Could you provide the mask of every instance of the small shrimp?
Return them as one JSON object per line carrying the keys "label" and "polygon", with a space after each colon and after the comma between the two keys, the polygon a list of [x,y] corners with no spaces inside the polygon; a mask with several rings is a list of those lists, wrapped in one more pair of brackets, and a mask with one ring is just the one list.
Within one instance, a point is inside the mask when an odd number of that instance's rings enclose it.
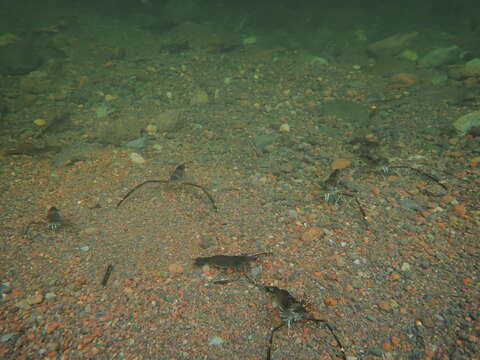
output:
{"label": "small shrimp", "polygon": [[271,360],[271,355],[273,344],[273,338],[276,331],[280,330],[283,326],[287,325],[288,331],[290,331],[291,326],[296,323],[302,321],[310,321],[323,324],[329,331],[335,340],[343,360],[347,360],[344,348],[331,325],[325,319],[318,319],[311,315],[305,306],[305,302],[296,299],[286,290],[273,286],[268,286],[260,284],[255,284],[260,288],[271,294],[274,307],[278,308],[280,317],[283,323],[273,328],[272,327],[267,353],[267,360]]}
{"label": "small shrimp", "polygon": [[23,236],[28,238],[31,228],[36,225],[42,226],[48,230],[53,232],[57,232],[60,228],[71,227],[75,228],[75,225],[62,217],[58,208],[54,206],[48,209],[46,217],[46,220],[42,221],[33,221],[28,224],[23,232]]}
{"label": "small shrimp", "polygon": [[[250,255],[216,255],[208,257],[199,257],[195,259],[194,264],[195,266],[199,266],[209,265],[213,267],[217,268],[221,270],[226,270],[230,269],[235,271],[242,272],[251,283],[252,281],[245,273],[250,267],[251,263],[256,260],[257,260],[259,256],[266,255],[270,255],[273,253],[267,252],[263,252],[258,254]],[[232,280],[215,280],[214,283],[219,284],[224,284],[229,282]]]}

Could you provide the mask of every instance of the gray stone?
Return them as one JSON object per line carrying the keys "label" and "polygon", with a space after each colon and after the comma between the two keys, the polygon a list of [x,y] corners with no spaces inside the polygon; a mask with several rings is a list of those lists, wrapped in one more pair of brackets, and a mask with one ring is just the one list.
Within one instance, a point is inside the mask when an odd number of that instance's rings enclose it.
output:
{"label": "gray stone", "polygon": [[474,127],[480,127],[480,110],[477,110],[464,115],[457,119],[453,124],[454,128],[460,133],[463,135],[467,133]]}
{"label": "gray stone", "polygon": [[0,294],[3,293],[10,293],[11,291],[11,286],[10,282],[4,282],[0,284]]}
{"label": "gray stone", "polygon": [[465,66],[465,74],[467,77],[472,76],[480,76],[480,58],[474,58],[466,63]]}
{"label": "gray stone", "polygon": [[209,101],[209,97],[207,93],[207,92],[202,89],[197,89],[193,95],[190,101],[190,105],[200,105],[207,104]]}
{"label": "gray stone", "polygon": [[158,115],[156,119],[154,119],[155,125],[157,126],[158,132],[162,133],[163,132],[172,132],[180,128],[182,124],[181,113],[177,110],[167,110]]}
{"label": "gray stone", "polygon": [[384,354],[383,350],[380,349],[372,346],[368,348],[367,352],[372,355],[380,357],[382,357]]}
{"label": "gray stone", "polygon": [[480,77],[480,58],[475,58],[462,65],[452,66],[449,73],[450,77],[458,80],[473,77]]}
{"label": "gray stone", "polygon": [[143,137],[129,141],[125,146],[128,148],[141,149],[145,147],[146,145],[146,139]]}
{"label": "gray stone", "polygon": [[6,342],[10,340],[10,339],[17,333],[14,332],[10,333],[4,334],[0,336],[0,343]]}
{"label": "gray stone", "polygon": [[56,294],[52,292],[49,292],[45,294],[45,299],[51,299],[56,297],[57,296]]}
{"label": "gray stone", "polygon": [[409,272],[411,270],[411,266],[410,264],[405,262],[405,263],[402,264],[401,269],[402,272]]}
{"label": "gray stone", "polygon": [[420,61],[420,65],[433,68],[441,66],[450,64],[458,60],[460,55],[461,50],[458,46],[454,45],[449,47],[439,48],[433,50],[426,54]]}
{"label": "gray stone", "polygon": [[288,211],[288,215],[294,218],[298,217],[298,213],[294,210],[292,209]]}
{"label": "gray stone", "polygon": [[210,248],[213,244],[214,246],[215,241],[211,236],[205,235],[201,235],[200,237],[200,241],[199,246],[204,249]]}
{"label": "gray stone", "polygon": [[327,103],[320,109],[323,115],[333,116],[341,121],[349,122],[353,127],[364,127],[368,125],[370,118],[370,112],[369,107],[365,105],[343,100],[334,100]]}
{"label": "gray stone", "polygon": [[423,209],[424,207],[424,205],[422,203],[414,201],[403,199],[405,200],[400,200],[400,204],[402,208],[409,210],[419,211]]}
{"label": "gray stone", "polygon": [[252,276],[255,277],[259,276],[262,272],[262,268],[259,266],[255,266],[251,268],[251,272],[250,270]]}
{"label": "gray stone", "polygon": [[376,42],[368,46],[368,52],[372,55],[377,57],[398,55],[402,51],[408,48],[408,45],[418,36],[418,32],[413,31],[407,33],[397,34]]}
{"label": "gray stone", "polygon": [[219,345],[223,344],[223,339],[217,336],[216,336],[209,338],[209,344],[212,345]]}
{"label": "gray stone", "polygon": [[256,137],[255,140],[255,144],[256,148],[263,152],[264,152],[269,145],[273,145],[277,141],[278,137],[278,135],[274,134],[264,134],[266,135],[261,135]]}
{"label": "gray stone", "polygon": [[21,41],[21,40],[8,45],[0,47],[0,74],[5,75],[23,75],[35,70],[41,66],[43,62],[43,58],[39,54],[37,50],[33,45],[33,43],[27,40]]}
{"label": "gray stone", "polygon": [[24,92],[34,94],[41,94],[49,91],[49,89],[51,86],[51,81],[49,78],[47,73],[43,71],[32,71],[27,75],[22,77],[20,83],[20,87]]}

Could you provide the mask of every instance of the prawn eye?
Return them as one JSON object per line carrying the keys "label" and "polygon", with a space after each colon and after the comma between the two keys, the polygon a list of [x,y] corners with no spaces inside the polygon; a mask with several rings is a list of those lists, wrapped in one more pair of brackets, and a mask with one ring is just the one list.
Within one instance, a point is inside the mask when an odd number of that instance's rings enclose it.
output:
{"label": "prawn eye", "polygon": [[56,222],[52,222],[54,223],[48,223],[48,225],[47,226],[50,231],[56,231],[58,228],[59,224]]}

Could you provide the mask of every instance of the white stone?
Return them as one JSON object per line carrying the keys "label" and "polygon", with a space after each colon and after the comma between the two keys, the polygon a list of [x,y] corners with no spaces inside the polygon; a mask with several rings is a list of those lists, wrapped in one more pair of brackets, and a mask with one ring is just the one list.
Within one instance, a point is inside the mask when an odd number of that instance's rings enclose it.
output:
{"label": "white stone", "polygon": [[289,124],[285,123],[280,126],[279,131],[285,133],[290,132],[290,128]]}
{"label": "white stone", "polygon": [[454,128],[459,132],[463,134],[467,133],[472,127],[475,127],[480,126],[480,110],[477,110],[464,115],[456,120],[453,124]]}
{"label": "white stone", "polygon": [[131,159],[133,163],[138,164],[142,164],[146,162],[146,160],[139,154],[134,152],[130,154],[130,159]]}

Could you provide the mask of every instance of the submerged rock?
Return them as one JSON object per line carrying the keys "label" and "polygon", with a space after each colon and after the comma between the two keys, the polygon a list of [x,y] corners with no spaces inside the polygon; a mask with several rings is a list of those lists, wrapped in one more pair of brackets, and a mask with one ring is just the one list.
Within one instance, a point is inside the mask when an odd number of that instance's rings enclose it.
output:
{"label": "submerged rock", "polygon": [[418,36],[418,32],[413,31],[407,33],[397,34],[376,42],[368,46],[368,50],[370,54],[377,57],[386,56],[391,56],[396,55],[403,51],[407,49],[410,43]]}
{"label": "submerged rock", "polygon": [[143,137],[129,141],[125,146],[128,148],[141,149],[145,147],[146,145],[146,139]]}
{"label": "submerged rock", "polygon": [[41,66],[44,60],[33,45],[33,42],[28,40],[21,40],[4,46],[0,46],[0,74],[5,75],[23,75],[35,70]]}
{"label": "submerged rock", "polygon": [[420,65],[433,68],[453,63],[459,59],[460,54],[461,50],[458,46],[454,45],[449,47],[435,49],[427,53],[420,61]]}
{"label": "submerged rock", "polygon": [[472,128],[476,127],[480,127],[480,110],[476,111],[474,111],[464,115],[457,119],[453,124],[454,128],[459,132],[462,134],[465,134],[469,132]]}

